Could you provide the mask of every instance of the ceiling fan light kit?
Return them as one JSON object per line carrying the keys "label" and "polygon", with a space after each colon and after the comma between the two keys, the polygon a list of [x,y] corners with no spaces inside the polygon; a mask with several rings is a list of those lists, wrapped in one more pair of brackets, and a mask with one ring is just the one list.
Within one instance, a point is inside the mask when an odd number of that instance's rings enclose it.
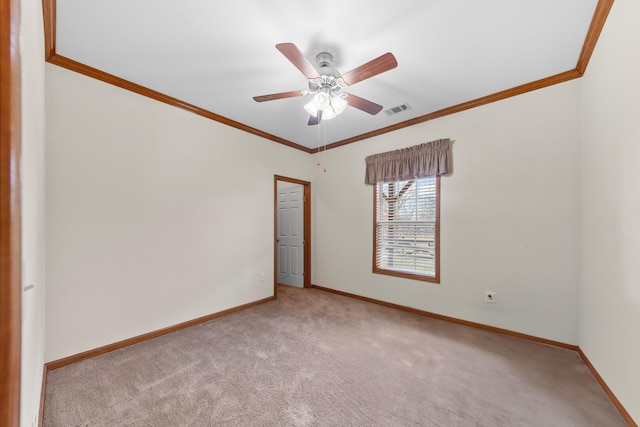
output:
{"label": "ceiling fan light kit", "polygon": [[309,62],[298,48],[292,43],[282,43],[275,45],[277,49],[309,79],[309,91],[293,91],[253,97],[255,101],[261,102],[298,96],[314,95],[311,101],[304,105],[305,110],[310,114],[309,125],[317,125],[322,120],[330,120],[343,113],[348,105],[373,115],[377,114],[383,107],[365,99],[340,91],[353,84],[397,67],[397,61],[391,53],[387,53],[350,71],[343,76],[331,66],[333,62],[333,56],[327,52],[320,52],[316,57],[317,69]]}
{"label": "ceiling fan light kit", "polygon": [[345,94],[328,93],[325,89],[315,94],[311,101],[304,106],[305,110],[312,116],[317,117],[320,110],[321,112],[321,117],[325,120],[330,120],[341,114],[346,109],[347,103]]}

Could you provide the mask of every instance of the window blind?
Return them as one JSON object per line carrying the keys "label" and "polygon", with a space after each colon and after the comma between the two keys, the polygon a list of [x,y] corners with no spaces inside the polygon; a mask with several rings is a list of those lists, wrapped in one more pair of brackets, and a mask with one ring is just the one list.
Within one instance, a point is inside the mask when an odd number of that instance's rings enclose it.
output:
{"label": "window blind", "polygon": [[377,268],[396,272],[436,277],[437,237],[437,197],[436,176],[388,183],[378,183],[376,193],[376,248],[375,255]]}

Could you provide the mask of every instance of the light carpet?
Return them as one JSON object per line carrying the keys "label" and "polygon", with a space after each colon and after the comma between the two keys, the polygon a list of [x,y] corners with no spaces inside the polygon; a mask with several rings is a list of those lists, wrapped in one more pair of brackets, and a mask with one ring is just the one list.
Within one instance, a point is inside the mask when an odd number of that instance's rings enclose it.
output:
{"label": "light carpet", "polygon": [[47,373],[44,413],[44,427],[90,426],[94,427],[139,426],[160,427],[191,426],[595,426],[626,426],[625,422],[576,352],[566,350],[410,313],[314,289],[279,287],[277,300]]}

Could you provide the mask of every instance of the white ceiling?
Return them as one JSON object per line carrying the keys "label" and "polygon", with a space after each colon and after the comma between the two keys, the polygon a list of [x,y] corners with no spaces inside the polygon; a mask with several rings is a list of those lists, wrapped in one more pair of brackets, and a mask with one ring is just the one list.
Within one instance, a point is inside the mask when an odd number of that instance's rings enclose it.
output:
{"label": "white ceiling", "polygon": [[[55,53],[274,136],[308,148],[314,148],[358,136],[540,79],[575,69],[597,4],[597,0],[420,0],[367,1],[249,0],[226,1],[200,0],[57,0]],[[252,96],[308,89],[307,78],[274,47],[281,42],[293,42],[315,66],[316,53],[327,50],[335,56],[335,68],[344,73],[387,52],[394,53],[399,67],[348,87],[346,91],[381,105],[386,109],[407,103],[411,110],[390,116],[383,111],[374,116],[352,107],[333,120],[323,121],[321,127],[307,125],[308,115],[302,107],[309,98],[299,97],[256,103]]]}

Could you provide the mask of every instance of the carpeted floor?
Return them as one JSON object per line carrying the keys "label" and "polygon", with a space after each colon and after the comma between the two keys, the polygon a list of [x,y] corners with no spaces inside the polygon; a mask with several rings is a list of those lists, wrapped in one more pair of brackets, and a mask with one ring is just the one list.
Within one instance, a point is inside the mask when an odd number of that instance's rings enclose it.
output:
{"label": "carpeted floor", "polygon": [[278,300],[47,373],[45,394],[44,427],[100,426],[163,427],[192,426],[540,426],[627,426],[577,353],[401,311],[317,290],[279,287]]}

